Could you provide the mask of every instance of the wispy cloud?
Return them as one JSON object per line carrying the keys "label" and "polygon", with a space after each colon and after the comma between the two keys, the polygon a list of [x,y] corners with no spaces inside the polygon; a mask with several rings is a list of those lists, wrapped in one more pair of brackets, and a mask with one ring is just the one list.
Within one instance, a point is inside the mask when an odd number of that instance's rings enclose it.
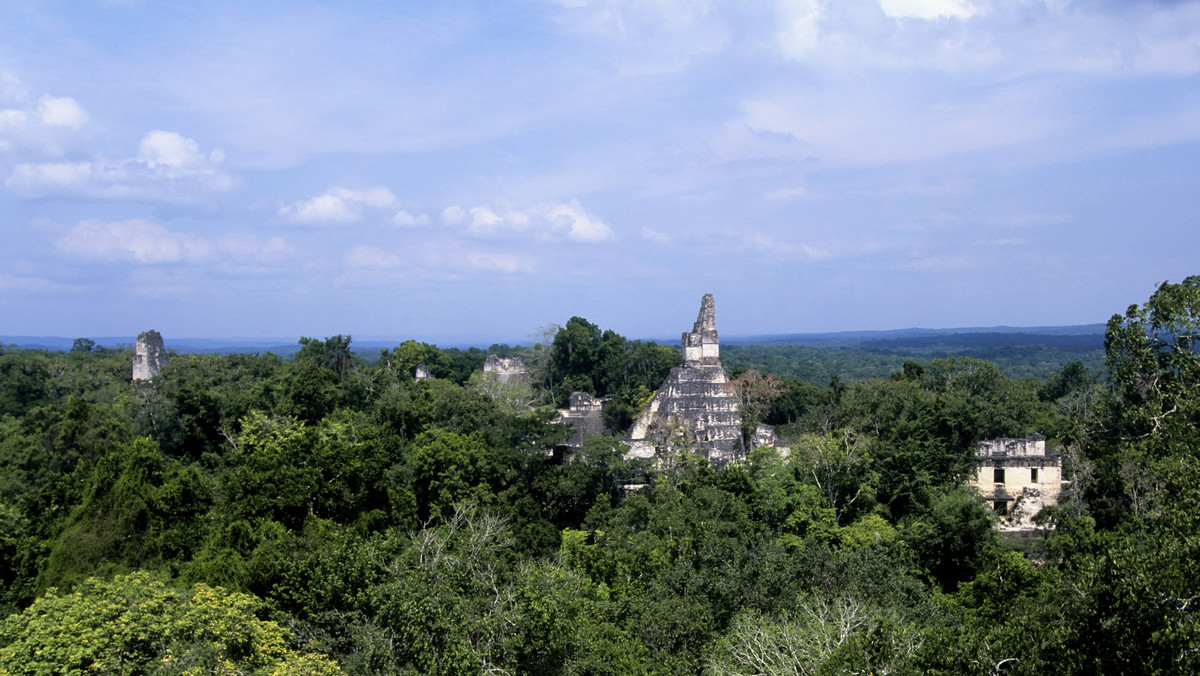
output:
{"label": "wispy cloud", "polygon": [[60,154],[64,137],[78,131],[88,123],[89,115],[75,99],[69,96],[53,96],[45,93],[35,102],[31,102],[27,91],[17,77],[7,70],[0,70],[0,151],[25,151],[40,156],[52,156]]}
{"label": "wispy cloud", "polygon": [[339,187],[335,187],[321,195],[280,207],[279,215],[292,222],[308,224],[327,224],[350,223],[362,220],[366,214],[390,209],[397,203],[393,193],[387,188],[378,187],[362,190]]}
{"label": "wispy cloud", "polygon": [[711,0],[657,0],[650,2],[635,0],[558,0],[552,3],[560,7],[556,17],[560,26],[566,31],[591,35],[603,41],[605,54],[615,62],[621,74],[628,76],[660,75],[680,71],[697,57],[722,51],[731,41],[731,27],[724,21],[720,9],[722,3]]}
{"label": "wispy cloud", "polygon": [[72,97],[55,97],[44,94],[39,100],[38,111],[43,122],[49,126],[56,127],[65,127],[76,130],[81,128],[88,120],[88,115]]}
{"label": "wispy cloud", "polygon": [[129,262],[142,265],[191,263],[207,262],[223,256],[267,262],[279,262],[291,252],[291,247],[280,237],[264,239],[245,234],[232,234],[210,239],[192,234],[173,231],[156,222],[141,219],[122,221],[84,220],[70,228],[56,242],[56,250],[74,257],[105,262]]}
{"label": "wispy cloud", "polygon": [[[5,182],[7,188],[24,197],[56,196],[179,202],[195,201],[206,195],[231,191],[239,182],[219,168],[225,158],[221,149],[203,153],[196,142],[175,132],[156,130],[148,133],[140,140],[137,157],[127,159],[31,163],[18,163]],[[70,113],[59,112],[63,120],[70,120]]]}
{"label": "wispy cloud", "polygon": [[76,289],[76,287],[43,277],[37,276],[0,274],[0,289],[6,289],[14,291],[34,293],[52,293]]}
{"label": "wispy cloud", "polygon": [[576,198],[563,203],[544,203],[523,209],[497,208],[490,206],[478,206],[467,209],[454,205],[445,208],[442,212],[442,219],[447,225],[460,227],[466,235],[482,238],[505,238],[525,236],[543,240],[566,240],[587,243],[597,243],[612,239],[614,235],[612,228],[596,216],[585,211]]}

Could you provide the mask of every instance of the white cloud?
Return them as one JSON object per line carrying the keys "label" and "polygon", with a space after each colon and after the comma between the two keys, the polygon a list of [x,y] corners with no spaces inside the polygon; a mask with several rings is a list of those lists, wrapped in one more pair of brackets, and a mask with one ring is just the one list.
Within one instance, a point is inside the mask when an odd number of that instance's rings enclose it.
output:
{"label": "white cloud", "polygon": [[26,115],[23,111],[17,110],[0,110],[0,151],[5,151],[13,148],[13,142],[9,140],[6,136],[10,135],[14,136],[25,127],[26,121]]}
{"label": "white cloud", "polygon": [[456,205],[453,205],[445,208],[442,212],[442,218],[445,223],[453,226],[460,225],[467,220],[467,214],[462,208]]}
{"label": "white cloud", "polygon": [[271,237],[264,240],[249,234],[229,234],[215,239],[214,243],[217,250],[238,259],[249,260],[264,263],[278,263],[286,259],[293,251],[292,247],[281,237]]}
{"label": "white cloud", "polygon": [[979,11],[972,2],[964,0],[880,0],[880,4],[884,12],[889,16],[925,19],[952,18],[963,19],[971,17]]}
{"label": "white cloud", "polygon": [[720,16],[721,3],[710,0],[561,0],[557,3],[562,9],[556,17],[567,31],[598,36],[606,41],[605,57],[614,60],[621,73],[628,75],[659,75],[681,71],[697,56],[720,52],[731,42],[730,30]]}
{"label": "white cloud", "polygon": [[1069,213],[1028,213],[1010,216],[999,221],[999,225],[1019,228],[1052,226],[1071,223],[1075,221],[1075,217]]}
{"label": "white cloud", "polygon": [[460,279],[464,276],[501,274],[505,275],[534,273],[537,268],[536,263],[526,254],[494,248],[481,249],[462,242],[439,242],[420,241],[406,243],[398,249],[369,245],[360,245],[349,248],[342,256],[342,262],[346,269],[344,279],[362,283],[378,283],[378,279],[372,280],[370,273],[392,273],[408,279]]}
{"label": "white cloud", "polygon": [[361,269],[382,270],[398,268],[404,266],[405,260],[395,253],[374,246],[355,246],[346,252],[343,257],[344,264],[351,269]]}
{"label": "white cloud", "polygon": [[200,280],[193,270],[176,268],[155,267],[134,269],[128,273],[128,281],[131,293],[138,296],[157,299],[166,298],[184,298],[194,292]]}
{"label": "white cloud", "polygon": [[972,267],[972,262],[964,256],[926,256],[915,258],[909,261],[903,262],[896,266],[899,269],[914,271],[933,272],[968,269]]}
{"label": "white cloud", "polygon": [[200,151],[196,142],[177,133],[159,130],[155,130],[146,134],[139,144],[138,160],[152,168],[160,166],[175,168],[185,168],[203,165],[207,159]]}
{"label": "white cloud", "polygon": [[224,154],[216,150],[204,156],[195,142],[174,132],[153,131],[142,137],[138,157],[129,159],[17,164],[4,184],[22,197],[36,197],[64,195],[108,199],[140,199],[156,201],[194,201],[202,195],[230,191],[238,182],[218,168]]}
{"label": "white cloud", "polygon": [[156,223],[140,219],[106,222],[91,220],[82,221],[72,228],[57,243],[58,249],[73,256],[108,261],[130,261],[142,264],[193,262],[208,258],[212,251],[211,245],[202,239],[188,234],[173,232]]}
{"label": "white cloud", "polygon": [[0,274],[0,289],[8,289],[23,292],[32,292],[36,293],[53,292],[71,289],[74,287],[41,277],[17,275]]}
{"label": "white cloud", "polygon": [[977,246],[992,247],[1025,246],[1030,242],[1025,238],[1004,238],[992,240],[980,241],[973,243]]}
{"label": "white cloud", "polygon": [[68,230],[55,244],[58,250],[74,257],[109,262],[130,262],[145,265],[180,263],[198,263],[231,257],[240,260],[250,260],[263,263],[282,262],[293,250],[282,238],[277,237],[261,240],[253,235],[233,234],[211,239],[170,230],[158,223],[143,219],[132,219],[123,221],[108,222],[96,220],[83,220]]}
{"label": "white cloud", "polygon": [[496,272],[508,274],[533,272],[534,267],[526,260],[517,254],[480,251],[466,252],[462,259],[471,270],[481,272]]}
{"label": "white cloud", "polygon": [[606,240],[613,236],[613,232],[609,226],[597,218],[584,212],[577,199],[572,199],[569,203],[552,206],[546,215],[554,230],[561,230],[565,228],[567,237],[576,241],[589,242],[598,242]]}
{"label": "white cloud", "polygon": [[668,244],[672,243],[673,239],[670,235],[644,227],[643,227],[640,234],[643,239],[659,244]]}
{"label": "white cloud", "polygon": [[65,127],[75,130],[80,129],[88,120],[88,115],[72,97],[55,97],[44,94],[39,100],[38,109],[42,120],[46,125],[54,127]]}
{"label": "white cloud", "polygon": [[356,222],[362,219],[367,212],[392,207],[397,200],[390,190],[380,187],[364,190],[336,187],[325,193],[310,199],[283,206],[280,210],[280,215],[294,222],[310,224],[327,224]]}
{"label": "white cloud", "polygon": [[0,105],[7,106],[17,106],[24,105],[27,99],[27,92],[19,80],[10,72],[6,70],[0,70]]}
{"label": "white cloud", "polygon": [[391,218],[391,223],[400,227],[421,227],[429,224],[430,220],[427,214],[414,215],[405,210],[400,210]]}
{"label": "white cloud", "polygon": [[25,112],[20,110],[9,109],[7,110],[0,110],[0,133],[19,130],[25,126],[27,120],[27,116]]}
{"label": "white cloud", "polygon": [[[949,92],[932,101],[915,92],[865,75],[860,82],[847,82],[836,91],[788,93],[749,99],[742,103],[743,118],[731,123],[716,146],[726,158],[762,157],[762,144],[747,138],[743,131],[747,127],[799,139],[790,149],[790,158],[797,161],[815,160],[827,166],[859,166],[909,161],[1025,145],[1039,151],[1046,148],[1033,145],[1044,139],[1059,140],[1072,130],[1073,114],[1056,104],[1055,83],[1040,81],[1012,83],[958,97]],[[788,148],[771,148],[769,156],[784,155]]]}
{"label": "white cloud", "polygon": [[467,228],[470,232],[481,235],[488,235],[496,233],[503,229],[523,230],[528,223],[528,219],[525,215],[518,212],[508,212],[505,219],[498,215],[491,209],[487,207],[475,207],[469,210],[471,218]]}
{"label": "white cloud", "polygon": [[31,152],[35,156],[56,156],[62,154],[62,141],[72,132],[78,131],[88,120],[88,115],[72,97],[41,96],[36,103],[30,103],[24,88],[16,77],[6,71],[0,71],[0,150],[17,149]]}
{"label": "white cloud", "polygon": [[766,195],[769,199],[778,200],[789,200],[809,196],[810,192],[805,186],[791,186],[789,187],[782,187],[769,191]]}
{"label": "white cloud", "polygon": [[821,23],[824,13],[824,3],[820,0],[780,0],[776,3],[777,39],[780,50],[784,56],[794,59],[804,59],[816,51],[820,44],[821,32]]}
{"label": "white cloud", "polygon": [[776,0],[774,40],[782,57],[834,74],[870,67],[888,71],[919,69],[955,73],[983,73],[1012,78],[1031,73],[1073,72],[1094,75],[1166,74],[1185,75],[1200,72],[1200,2],[1091,3],[1061,2],[1054,0],[880,0],[876,2],[836,0]]}
{"label": "white cloud", "polygon": [[542,240],[568,240],[591,243],[606,241],[614,236],[612,229],[600,219],[584,210],[577,199],[572,199],[568,202],[540,204],[523,210],[513,209],[498,210],[488,206],[477,206],[465,211],[456,205],[443,210],[443,220],[450,225],[465,225],[465,232],[475,237],[496,238],[529,235]]}
{"label": "white cloud", "polygon": [[834,258],[834,253],[827,248],[803,242],[784,241],[759,232],[749,232],[741,235],[741,247],[746,250],[766,259],[783,260],[822,261]]}

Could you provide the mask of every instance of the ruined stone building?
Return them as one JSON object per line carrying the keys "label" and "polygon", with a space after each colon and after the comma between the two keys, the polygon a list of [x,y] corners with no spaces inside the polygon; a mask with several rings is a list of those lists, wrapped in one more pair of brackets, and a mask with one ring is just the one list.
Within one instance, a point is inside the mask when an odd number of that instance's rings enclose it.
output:
{"label": "ruined stone building", "polygon": [[602,413],[605,398],[597,398],[583,392],[573,392],[570,396],[568,409],[559,410],[554,422],[572,425],[574,432],[572,436],[565,445],[570,448],[581,448],[585,437],[589,436],[604,435],[605,429]]}
{"label": "ruined stone building", "polygon": [[432,376],[425,365],[423,364],[417,364],[414,369],[414,381],[428,380],[432,379]]}
{"label": "ruined stone building", "polygon": [[158,375],[169,360],[169,355],[165,349],[162,337],[156,330],[149,330],[138,335],[132,365],[132,381],[148,381]]}
{"label": "ruined stone building", "polygon": [[527,378],[527,370],[520,357],[502,358],[493,354],[487,356],[483,369],[484,373],[495,373],[499,383],[507,383],[511,380],[518,378]]}
{"label": "ruined stone building", "polygon": [[626,440],[630,447],[629,457],[653,458],[657,450],[669,450],[681,446],[690,446],[707,457],[714,465],[721,466],[745,456],[742,440],[740,403],[719,360],[719,341],[715,323],[715,305],[711,293],[703,297],[699,314],[692,331],[682,334],[682,364],[672,370],[647,407],[634,423]]}
{"label": "ruined stone building", "polygon": [[976,455],[977,469],[975,487],[1000,517],[1002,529],[1018,530],[1034,528],[1032,519],[1043,506],[1056,504],[1062,489],[1061,456],[1047,452],[1045,436],[1035,435],[1024,439],[1004,438],[980,442]]}

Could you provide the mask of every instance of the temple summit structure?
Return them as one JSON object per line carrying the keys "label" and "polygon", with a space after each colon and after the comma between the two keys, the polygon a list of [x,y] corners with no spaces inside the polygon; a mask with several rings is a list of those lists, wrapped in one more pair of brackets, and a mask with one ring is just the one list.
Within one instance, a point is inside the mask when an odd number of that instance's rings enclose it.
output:
{"label": "temple summit structure", "polygon": [[633,425],[626,440],[630,447],[628,457],[653,458],[658,453],[669,453],[687,449],[702,453],[715,467],[745,457],[739,399],[729,384],[729,378],[720,361],[718,335],[715,324],[715,303],[711,293],[703,297],[699,314],[691,332],[682,333],[682,364],[672,369],[666,380]]}
{"label": "temple summit structure", "polygon": [[137,337],[131,372],[132,381],[149,381],[158,375],[169,360],[169,355],[164,346],[163,338],[157,330],[150,330],[140,333]]}

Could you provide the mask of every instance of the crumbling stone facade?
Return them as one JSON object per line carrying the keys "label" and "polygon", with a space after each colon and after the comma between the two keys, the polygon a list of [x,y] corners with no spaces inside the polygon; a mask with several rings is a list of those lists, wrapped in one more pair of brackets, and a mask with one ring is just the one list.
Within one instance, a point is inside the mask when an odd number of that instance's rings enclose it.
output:
{"label": "crumbling stone facade", "polygon": [[169,360],[169,355],[165,349],[162,337],[156,330],[149,330],[138,335],[132,365],[132,381],[148,381],[158,375]]}
{"label": "crumbling stone facade", "polygon": [[1056,504],[1061,492],[1061,455],[1047,452],[1045,436],[1034,435],[1023,439],[1004,438],[980,442],[977,451],[977,473],[974,485],[1001,520],[1001,530],[1027,530],[1035,527],[1032,519],[1043,506]]}
{"label": "crumbling stone facade", "polygon": [[715,324],[715,304],[711,293],[703,297],[699,314],[692,331],[682,334],[682,366],[674,367],[645,410],[634,423],[626,440],[630,447],[629,457],[653,458],[657,451],[670,452],[690,447],[704,455],[717,467],[746,456],[742,440],[740,403],[719,360],[719,339]]}
{"label": "crumbling stone facade", "polygon": [[517,378],[527,378],[527,370],[523,362],[519,357],[503,358],[494,355],[488,355],[485,361],[483,369],[484,373],[495,373],[498,381],[503,384]]}
{"label": "crumbling stone facade", "polygon": [[428,380],[432,379],[432,376],[425,365],[423,364],[417,364],[414,369],[414,381]]}
{"label": "crumbling stone facade", "polygon": [[554,422],[572,424],[574,433],[565,445],[571,448],[580,448],[583,444],[583,440],[588,436],[597,436],[605,433],[604,423],[602,414],[604,399],[595,397],[583,392],[573,392],[570,396],[568,409],[559,410]]}

